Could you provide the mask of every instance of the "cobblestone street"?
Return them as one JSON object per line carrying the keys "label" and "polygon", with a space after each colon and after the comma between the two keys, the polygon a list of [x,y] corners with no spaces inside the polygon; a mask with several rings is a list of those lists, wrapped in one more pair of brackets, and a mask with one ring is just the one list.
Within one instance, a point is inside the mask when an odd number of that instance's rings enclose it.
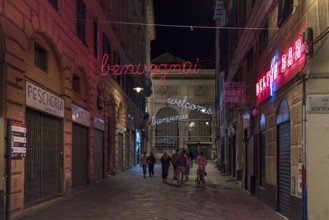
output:
{"label": "cobblestone street", "polygon": [[161,174],[161,168],[159,162],[155,165],[155,176],[144,178],[142,174],[142,168],[138,166],[100,182],[90,188],[74,194],[68,198],[60,199],[46,206],[33,210],[28,210],[23,214],[12,217],[12,219],[21,220],[63,220],[84,219],[107,220],[111,219],[120,220],[128,220],[132,219],[137,220],[153,219],[174,220],[192,220],[196,219],[215,220],[278,220],[282,219],[275,211],[268,207],[255,197],[251,196],[248,192],[243,191],[235,181],[230,181],[227,176],[222,176],[217,170],[213,161],[209,161],[205,186],[195,184],[196,173],[195,166],[191,169],[190,180],[180,187],[172,178],[172,170],[170,169],[169,174],[170,178],[167,184],[162,183]]}

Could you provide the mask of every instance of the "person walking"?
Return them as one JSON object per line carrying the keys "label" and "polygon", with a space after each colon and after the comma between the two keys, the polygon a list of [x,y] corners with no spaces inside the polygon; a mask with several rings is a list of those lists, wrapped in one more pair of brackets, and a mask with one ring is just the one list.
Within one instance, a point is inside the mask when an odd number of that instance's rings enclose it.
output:
{"label": "person walking", "polygon": [[151,152],[147,160],[149,172],[149,177],[155,176],[154,175],[154,166],[156,162],[156,158],[154,156],[152,152]]}
{"label": "person walking", "polygon": [[197,158],[196,161],[197,167],[198,165],[197,170],[197,180],[196,180],[198,183],[199,185],[201,181],[204,185],[205,181],[204,179],[206,166],[207,165],[207,161],[203,153],[204,152],[200,152],[200,154]]}
{"label": "person walking", "polygon": [[148,163],[148,156],[147,156],[145,151],[143,151],[143,153],[140,159],[140,163],[142,167],[143,171],[144,179],[146,176],[146,171]]}
{"label": "person walking", "polygon": [[183,183],[183,179],[184,177],[187,164],[188,164],[187,159],[185,155],[185,151],[183,149],[177,158],[175,162],[176,166],[177,176],[177,182],[178,184],[182,184]]}
{"label": "person walking", "polygon": [[163,155],[162,155],[160,160],[162,165],[162,175],[163,183],[167,183],[168,171],[170,166],[171,160],[170,156],[166,153],[168,152],[164,152]]}
{"label": "person walking", "polygon": [[187,152],[186,151],[185,156],[187,160],[187,165],[185,171],[185,175],[184,175],[185,177],[185,181],[188,181],[190,172],[190,168],[192,161],[189,153]]}
{"label": "person walking", "polygon": [[191,168],[193,168],[193,166],[194,154],[191,150],[189,154],[191,160],[190,167]]}
{"label": "person walking", "polygon": [[177,178],[176,165],[176,160],[179,155],[179,149],[177,148],[171,158],[171,162],[173,165],[173,179],[177,179],[176,176]]}

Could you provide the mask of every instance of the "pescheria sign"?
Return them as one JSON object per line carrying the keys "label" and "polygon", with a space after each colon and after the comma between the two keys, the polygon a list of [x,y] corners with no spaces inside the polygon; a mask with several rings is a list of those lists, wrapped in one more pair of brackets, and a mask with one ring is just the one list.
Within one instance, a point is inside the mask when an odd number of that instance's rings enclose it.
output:
{"label": "pescheria sign", "polygon": [[164,80],[167,74],[171,73],[186,74],[198,74],[201,70],[197,60],[195,64],[193,64],[189,61],[186,61],[182,64],[156,64],[158,65],[153,64],[149,65],[145,64],[138,64],[136,65],[132,64],[118,65],[116,64],[112,66],[109,63],[109,55],[104,53],[102,60],[101,73],[102,77],[110,74],[114,75],[119,76],[123,74],[131,74],[135,75],[149,73],[153,75],[156,74],[162,75],[161,76],[160,80]]}
{"label": "pescheria sign", "polygon": [[276,55],[272,58],[271,63],[270,70],[260,78],[256,84],[256,96],[258,96],[262,94],[267,88],[270,88],[270,95],[273,96],[274,88],[274,83],[280,79],[279,75],[283,75],[291,69],[299,60],[305,56],[304,54],[305,48],[303,44],[301,39],[297,39],[299,40],[296,40],[293,46],[289,47],[288,51],[280,56]]}

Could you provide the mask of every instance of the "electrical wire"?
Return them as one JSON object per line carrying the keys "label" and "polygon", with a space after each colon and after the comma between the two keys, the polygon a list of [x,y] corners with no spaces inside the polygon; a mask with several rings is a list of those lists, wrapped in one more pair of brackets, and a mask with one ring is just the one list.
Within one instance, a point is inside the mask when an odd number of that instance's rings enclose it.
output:
{"label": "electrical wire", "polygon": [[[106,20],[99,20],[97,21],[102,23],[119,24],[128,25],[147,26],[161,27],[180,28],[186,28],[191,30],[192,31],[195,29],[217,29],[236,30],[278,30],[278,28],[268,28],[246,27],[232,27],[227,26],[223,27],[215,26],[211,26],[193,25],[189,25],[169,24],[162,24],[150,23],[130,22],[109,21]],[[95,20],[81,19],[76,19],[74,20],[87,21],[91,21],[93,22]]]}

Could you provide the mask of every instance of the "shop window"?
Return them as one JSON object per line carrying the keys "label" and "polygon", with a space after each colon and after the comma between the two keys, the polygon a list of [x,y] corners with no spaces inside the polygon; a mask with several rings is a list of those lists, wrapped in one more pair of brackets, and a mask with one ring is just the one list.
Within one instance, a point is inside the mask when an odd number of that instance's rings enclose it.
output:
{"label": "shop window", "polygon": [[247,58],[247,67],[248,71],[252,71],[251,70],[253,66],[253,49],[252,47],[248,53]]}
{"label": "shop window", "polygon": [[267,21],[265,27],[264,25],[264,30],[260,33],[259,38],[259,53],[262,53],[268,44],[268,23]]}
{"label": "shop window", "polygon": [[[102,35],[102,54],[105,55],[103,54],[108,54],[110,56],[111,47],[111,43],[108,37],[104,32]],[[110,58],[110,62],[113,62],[111,60],[111,56]],[[109,63],[111,64],[113,63]]]}
{"label": "shop window", "polygon": [[85,44],[86,42],[86,7],[83,1],[84,0],[77,0],[77,35]]}
{"label": "shop window", "polygon": [[278,15],[277,26],[280,27],[288,17],[291,13],[293,9],[293,0],[278,0]]}
{"label": "shop window", "polygon": [[73,77],[72,83],[72,87],[73,91],[78,92],[79,94],[80,90],[80,85],[81,81],[80,77],[74,74]]}
{"label": "shop window", "polygon": [[47,72],[48,68],[48,67],[47,63],[48,59],[47,51],[39,45],[40,44],[35,43],[34,48],[34,65],[36,66],[45,72]]}

